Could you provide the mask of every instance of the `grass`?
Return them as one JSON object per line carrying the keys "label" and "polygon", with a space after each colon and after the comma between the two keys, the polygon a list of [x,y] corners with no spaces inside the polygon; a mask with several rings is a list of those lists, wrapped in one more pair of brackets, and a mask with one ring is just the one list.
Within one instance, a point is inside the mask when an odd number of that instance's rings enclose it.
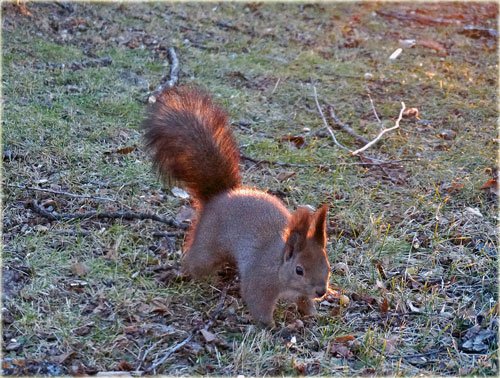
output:
{"label": "grass", "polygon": [[[73,12],[54,4],[27,4],[34,17],[23,16],[13,4],[3,4],[3,190],[3,277],[14,285],[3,302],[3,373],[13,375],[62,373],[71,375],[119,370],[144,371],[192,332],[195,337],[155,370],[167,375],[497,375],[497,339],[489,338],[487,349],[473,354],[463,348],[473,327],[497,332],[498,304],[496,214],[497,196],[480,189],[496,166],[498,56],[487,39],[472,39],[460,33],[462,25],[421,25],[378,16],[374,12],[388,7],[384,4],[83,4],[75,4]],[[317,318],[299,321],[295,309],[281,303],[274,316],[279,327],[271,331],[255,328],[238,293],[238,281],[231,282],[222,310],[210,329],[217,337],[210,343],[194,329],[210,321],[228,277],[221,275],[208,282],[177,281],[169,267],[178,265],[184,237],[157,237],[155,233],[175,230],[151,221],[93,220],[49,222],[24,206],[33,198],[60,213],[127,210],[175,217],[188,202],[176,197],[158,181],[141,146],[141,127],[147,95],[167,72],[165,47],[175,46],[181,62],[181,81],[204,85],[228,111],[243,154],[259,159],[305,165],[290,167],[242,162],[243,183],[279,194],[290,209],[302,204],[330,203],[328,252],[332,266],[331,287],[350,297],[349,306],[321,303]],[[366,153],[379,159],[401,161],[382,170],[374,166],[363,166],[315,132],[323,126],[312,97],[312,84],[317,87],[321,104],[332,103],[339,118],[370,139],[379,131],[367,96],[370,92],[382,120],[392,126],[402,102],[419,109],[422,122],[404,119],[398,132],[391,133]],[[442,14],[486,12],[490,4],[476,4],[469,10],[458,4],[392,4],[391,11],[408,13],[416,9]],[[406,50],[392,63],[387,58],[406,38],[434,40],[447,46],[447,57],[421,46]],[[79,198],[17,188],[23,185],[111,199]],[[110,56],[112,64],[72,68],[72,64]],[[287,135],[303,135],[307,145],[299,149],[280,139]],[[336,129],[339,141],[354,148],[354,140]],[[452,130],[456,136],[449,140],[438,137],[445,130]],[[140,147],[129,154],[119,154],[118,149],[131,146]],[[280,182],[279,173],[292,171],[296,175]],[[484,26],[496,28],[493,17],[484,17]],[[402,176],[402,185],[390,180]]]}

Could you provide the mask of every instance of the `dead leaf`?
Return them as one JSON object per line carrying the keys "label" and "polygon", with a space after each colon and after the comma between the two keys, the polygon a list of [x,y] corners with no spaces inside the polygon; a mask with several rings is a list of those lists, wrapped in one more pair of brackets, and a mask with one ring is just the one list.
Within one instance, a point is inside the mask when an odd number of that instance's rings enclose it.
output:
{"label": "dead leaf", "polygon": [[226,76],[233,79],[241,80],[245,81],[249,81],[249,80],[242,72],[238,71],[231,71],[227,73],[226,72]]}
{"label": "dead leaf", "polygon": [[149,304],[143,303],[142,303],[137,307],[137,311],[143,314],[150,314],[152,309],[152,308]]}
{"label": "dead leaf", "polygon": [[485,190],[489,190],[489,192],[494,194],[494,195],[498,196],[500,191],[500,186],[497,180],[497,178],[491,178],[482,185],[480,189]]}
{"label": "dead leaf", "polygon": [[356,338],[352,335],[344,335],[346,336],[341,336],[337,337],[334,339],[333,340],[334,343],[346,344],[350,341],[352,341]]}
{"label": "dead leaf", "polygon": [[91,330],[93,326],[93,323],[88,323],[90,324],[84,325],[73,330],[73,334],[74,334],[78,336],[84,336],[90,333]]}
{"label": "dead leaf", "polygon": [[5,346],[4,347],[6,351],[15,351],[21,348],[22,344],[23,343],[16,341],[18,340],[12,339],[11,342],[10,342]]}
{"label": "dead leaf", "polygon": [[478,27],[478,26],[469,25],[462,28],[464,29],[458,32],[458,33],[466,36],[473,39],[478,39],[483,37],[488,38],[490,38],[496,41],[498,40],[498,32],[494,29]]}
{"label": "dead leaf", "polygon": [[296,372],[300,375],[306,375],[307,365],[304,363],[300,363],[295,360],[295,358],[293,358],[292,361],[293,368],[294,368]]}
{"label": "dead leaf", "polygon": [[141,330],[140,329],[138,325],[132,325],[124,327],[123,331],[128,334],[132,334],[137,333]]}
{"label": "dead leaf", "polygon": [[389,307],[389,303],[386,297],[384,297],[382,301],[382,302],[379,307],[380,307],[380,311],[382,314],[386,314],[388,311]]}
{"label": "dead leaf", "polygon": [[73,274],[79,277],[85,276],[90,270],[86,264],[80,262],[76,262],[71,266],[71,270]]}
{"label": "dead leaf", "polygon": [[281,141],[287,142],[291,142],[295,147],[299,149],[305,146],[305,138],[301,136],[296,136],[288,135],[280,138]]}
{"label": "dead leaf", "polygon": [[377,260],[374,261],[374,262],[377,269],[379,273],[381,278],[385,280],[387,279],[387,276],[384,269],[381,261]]}
{"label": "dead leaf", "polygon": [[213,342],[216,338],[216,335],[209,331],[204,329],[200,329],[202,330],[200,331],[204,338],[207,343]]}
{"label": "dead leaf", "polygon": [[51,358],[51,361],[58,364],[62,364],[67,361],[75,355],[76,355],[76,352],[74,351],[70,351],[61,355],[57,356]]}
{"label": "dead leaf", "polygon": [[494,345],[494,343],[497,333],[491,329],[482,329],[480,325],[476,325],[468,329],[462,340],[463,342],[460,349],[466,352],[473,353],[484,353],[488,351],[490,347]]}
{"label": "dead leaf", "polygon": [[420,119],[419,114],[419,110],[416,108],[407,108],[403,113],[403,117],[408,118],[414,118],[418,120]]}
{"label": "dead leaf", "polygon": [[31,17],[32,17],[32,13],[30,11],[27,7],[25,3],[19,1],[16,5],[18,9],[20,14],[24,16]]}
{"label": "dead leaf", "polygon": [[431,49],[435,50],[438,53],[442,55],[446,55],[447,51],[445,47],[440,43],[436,41],[432,40],[417,40],[417,45],[420,46]]}
{"label": "dead leaf", "polygon": [[362,294],[353,293],[351,294],[352,300],[356,301],[363,301],[368,304],[370,305],[374,305],[377,303],[376,299],[368,295]]}
{"label": "dead leaf", "polygon": [[167,325],[159,323],[148,323],[143,325],[143,331],[156,337],[163,337],[167,335],[172,335],[179,331],[174,327],[170,325]]}
{"label": "dead leaf", "polygon": [[26,365],[26,360],[23,358],[17,358],[12,360],[12,364],[19,367],[25,367]]}
{"label": "dead leaf", "polygon": [[438,135],[441,138],[445,140],[451,140],[456,138],[457,134],[455,131],[447,129],[443,130],[441,130]]}
{"label": "dead leaf", "polygon": [[41,203],[41,206],[45,209],[49,211],[53,211],[57,206],[57,202],[55,200],[51,199],[47,199]]}
{"label": "dead leaf", "polygon": [[288,171],[281,171],[276,177],[277,180],[281,182],[286,180],[296,175],[296,172]]}
{"label": "dead leaf", "polygon": [[168,314],[166,315],[171,314],[171,309],[170,311],[169,305],[170,301],[168,299],[166,300],[162,298],[156,298],[152,300],[152,303],[151,312],[157,313],[163,315]]}
{"label": "dead leaf", "polygon": [[130,371],[134,370],[134,366],[129,362],[125,360],[123,360],[119,362],[116,367],[116,370],[121,371]]}
{"label": "dead leaf", "polygon": [[442,184],[440,187],[441,191],[448,192],[446,193],[452,194],[460,192],[464,187],[464,184],[457,181],[452,181],[451,183],[447,184]]}
{"label": "dead leaf", "polygon": [[341,310],[339,306],[334,306],[330,311],[330,315],[334,317],[339,316],[341,314]]}
{"label": "dead leaf", "polygon": [[353,354],[347,346],[339,343],[331,343],[330,345],[329,352],[334,356],[345,358],[352,358]]}
{"label": "dead leaf", "polygon": [[120,148],[116,150],[116,153],[126,155],[124,154],[129,154],[137,149],[136,146],[127,146],[129,147]]}
{"label": "dead leaf", "polygon": [[408,13],[386,11],[384,10],[377,10],[376,13],[384,17],[391,18],[395,18],[402,21],[409,22],[416,22],[425,25],[445,25],[456,24],[460,23],[463,19],[463,15],[452,15],[449,17],[434,17],[414,12]]}

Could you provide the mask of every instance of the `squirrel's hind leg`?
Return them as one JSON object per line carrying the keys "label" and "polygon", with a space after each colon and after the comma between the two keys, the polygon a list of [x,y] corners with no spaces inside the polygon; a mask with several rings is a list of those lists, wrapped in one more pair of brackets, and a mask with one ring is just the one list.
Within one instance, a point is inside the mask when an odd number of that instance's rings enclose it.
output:
{"label": "squirrel's hind leg", "polygon": [[215,273],[226,261],[223,257],[215,253],[213,249],[211,249],[203,243],[198,243],[194,242],[184,254],[182,261],[182,271],[194,278],[202,278]]}

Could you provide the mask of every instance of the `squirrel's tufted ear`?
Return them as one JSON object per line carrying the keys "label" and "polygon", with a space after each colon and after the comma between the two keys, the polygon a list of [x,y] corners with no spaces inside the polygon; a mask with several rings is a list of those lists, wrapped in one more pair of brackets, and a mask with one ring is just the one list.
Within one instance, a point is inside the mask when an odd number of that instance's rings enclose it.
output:
{"label": "squirrel's tufted ear", "polygon": [[314,213],[314,224],[311,226],[314,227],[313,234],[313,238],[322,246],[326,245],[326,221],[328,209],[328,205],[325,204]]}
{"label": "squirrel's tufted ear", "polygon": [[300,207],[292,214],[288,224],[288,233],[286,243],[285,260],[289,260],[293,255],[303,250],[306,244],[307,235],[312,222],[312,214],[306,207]]}

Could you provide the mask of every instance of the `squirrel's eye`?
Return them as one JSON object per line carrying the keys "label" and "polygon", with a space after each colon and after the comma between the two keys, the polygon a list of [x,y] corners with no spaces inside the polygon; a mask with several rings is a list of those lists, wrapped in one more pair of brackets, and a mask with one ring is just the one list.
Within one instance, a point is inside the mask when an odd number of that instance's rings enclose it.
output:
{"label": "squirrel's eye", "polygon": [[296,266],[296,273],[301,276],[304,274],[303,268],[300,266]]}

